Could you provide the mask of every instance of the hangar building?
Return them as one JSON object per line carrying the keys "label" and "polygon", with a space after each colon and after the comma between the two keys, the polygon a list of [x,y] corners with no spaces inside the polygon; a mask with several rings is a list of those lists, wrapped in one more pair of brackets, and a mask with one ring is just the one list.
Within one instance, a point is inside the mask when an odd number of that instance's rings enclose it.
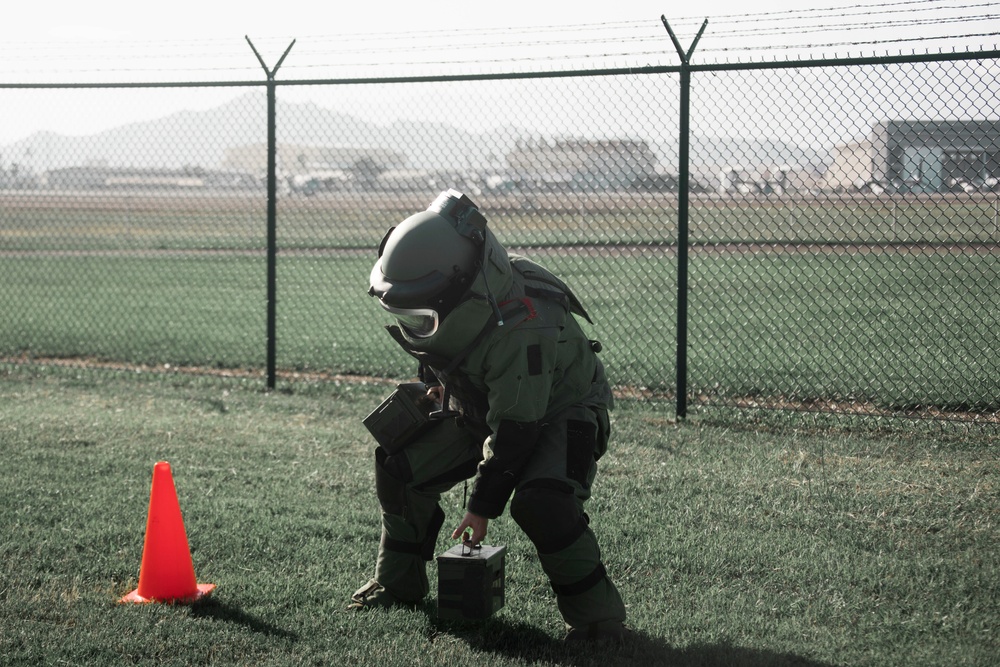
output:
{"label": "hangar building", "polygon": [[836,147],[826,179],[828,189],[842,191],[877,187],[887,191],[915,193],[972,192],[997,188],[1000,177],[1000,120],[958,121],[897,121],[878,123],[866,139]]}

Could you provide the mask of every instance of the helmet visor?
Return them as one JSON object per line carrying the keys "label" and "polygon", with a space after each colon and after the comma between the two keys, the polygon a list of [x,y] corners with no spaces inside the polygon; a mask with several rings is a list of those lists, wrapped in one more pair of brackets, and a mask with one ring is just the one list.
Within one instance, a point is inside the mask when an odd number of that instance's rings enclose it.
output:
{"label": "helmet visor", "polygon": [[424,308],[408,309],[389,306],[380,300],[380,303],[384,309],[393,315],[401,327],[414,338],[426,338],[432,336],[438,330],[439,322],[439,316],[436,310]]}

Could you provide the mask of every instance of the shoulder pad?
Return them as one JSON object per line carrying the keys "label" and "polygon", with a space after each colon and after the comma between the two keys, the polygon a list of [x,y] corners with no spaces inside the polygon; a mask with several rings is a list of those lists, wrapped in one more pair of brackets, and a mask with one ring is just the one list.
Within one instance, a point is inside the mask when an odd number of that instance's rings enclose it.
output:
{"label": "shoulder pad", "polygon": [[517,273],[528,283],[537,283],[541,285],[541,289],[536,289],[536,293],[532,295],[538,298],[546,298],[545,291],[551,292],[553,287],[564,298],[568,301],[568,309],[573,313],[585,319],[588,323],[593,324],[593,322],[580,301],[565,282],[548,270],[536,263],[524,257],[511,254],[510,261],[513,270]]}

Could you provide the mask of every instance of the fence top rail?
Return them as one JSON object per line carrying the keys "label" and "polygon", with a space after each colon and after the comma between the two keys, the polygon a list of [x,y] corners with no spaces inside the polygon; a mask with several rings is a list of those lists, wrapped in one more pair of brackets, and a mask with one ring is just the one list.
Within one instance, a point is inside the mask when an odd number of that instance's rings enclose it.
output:
{"label": "fence top rail", "polygon": [[682,71],[697,72],[712,72],[861,66],[999,59],[1000,49],[976,51],[825,58],[812,59],[725,63],[665,65],[592,69],[554,70],[548,71],[411,76],[316,79],[207,81],[203,82],[98,82],[0,83],[0,89],[70,89],[257,87],[271,83],[284,86],[341,85],[357,85],[530,79],[675,74]]}

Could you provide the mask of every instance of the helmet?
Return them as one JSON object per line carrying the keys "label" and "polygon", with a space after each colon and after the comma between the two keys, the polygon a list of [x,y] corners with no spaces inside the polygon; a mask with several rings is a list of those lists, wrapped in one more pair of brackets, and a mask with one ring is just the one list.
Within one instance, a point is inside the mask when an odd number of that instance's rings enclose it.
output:
{"label": "helmet", "polygon": [[425,338],[433,335],[444,318],[463,301],[482,267],[486,237],[486,220],[468,197],[454,190],[444,192],[424,211],[411,216],[389,231],[383,239],[379,249],[379,258],[371,272],[369,295],[378,297],[382,306],[396,317],[406,332],[415,338]]}

